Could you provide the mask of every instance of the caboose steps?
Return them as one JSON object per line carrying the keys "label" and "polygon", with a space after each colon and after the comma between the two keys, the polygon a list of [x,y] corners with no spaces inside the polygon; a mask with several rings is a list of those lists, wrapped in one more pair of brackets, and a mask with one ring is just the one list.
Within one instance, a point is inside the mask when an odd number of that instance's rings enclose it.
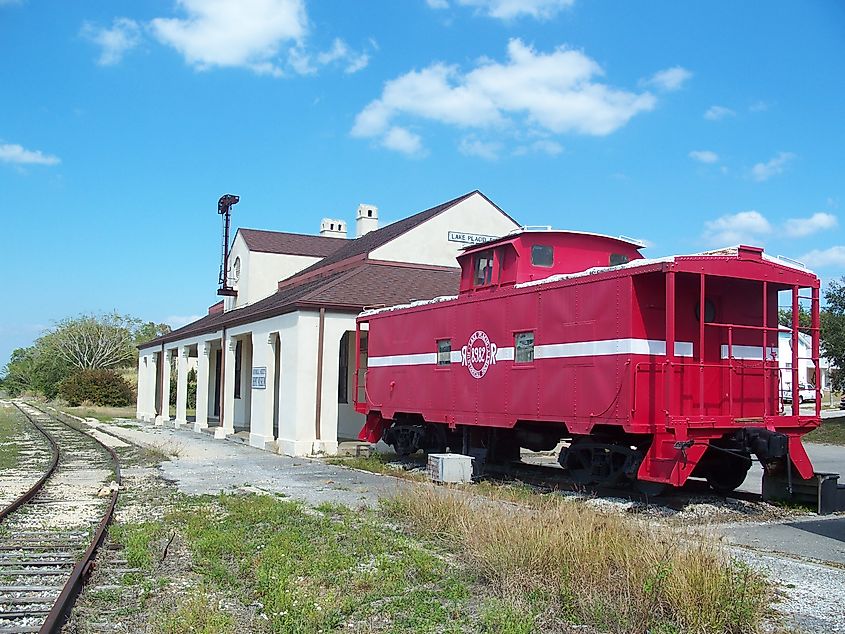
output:
{"label": "caboose steps", "polygon": [[845,484],[839,484],[839,474],[829,473],[815,473],[810,479],[804,479],[794,474],[790,479],[789,474],[781,473],[774,475],[764,473],[762,484],[762,496],[764,501],[771,501],[806,504],[815,508],[819,514],[829,514],[845,510]]}

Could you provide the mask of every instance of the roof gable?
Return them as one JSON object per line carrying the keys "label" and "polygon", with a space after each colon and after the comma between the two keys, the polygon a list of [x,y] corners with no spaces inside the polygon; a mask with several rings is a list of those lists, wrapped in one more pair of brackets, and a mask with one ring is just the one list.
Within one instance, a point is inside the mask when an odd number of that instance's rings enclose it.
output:
{"label": "roof gable", "polygon": [[346,241],[338,238],[282,232],[242,228],[237,232],[242,238],[250,251],[267,253],[319,257],[327,257],[345,245]]}
{"label": "roof gable", "polygon": [[476,194],[484,196],[481,192],[475,190],[461,196],[366,234],[353,240],[347,241],[342,248],[335,251],[320,261],[313,264],[282,283],[294,283],[297,278],[305,277],[322,269],[331,269],[334,265],[347,260],[361,259],[377,248],[384,245],[441,213]]}

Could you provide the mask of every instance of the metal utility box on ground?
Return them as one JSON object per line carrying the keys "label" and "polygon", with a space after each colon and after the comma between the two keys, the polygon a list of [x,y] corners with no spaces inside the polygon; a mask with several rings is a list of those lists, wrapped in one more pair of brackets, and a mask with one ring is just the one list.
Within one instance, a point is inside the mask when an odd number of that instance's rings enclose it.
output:
{"label": "metal utility box on ground", "polygon": [[473,457],[459,454],[445,453],[447,454],[429,454],[427,470],[430,477],[433,481],[443,483],[467,483],[472,481],[473,468],[472,467]]}
{"label": "metal utility box on ground", "polygon": [[839,474],[827,473],[815,473],[811,479],[803,479],[794,474],[790,482],[784,473],[776,476],[764,475],[762,483],[762,499],[768,501],[795,502],[807,504],[816,508],[818,513],[823,515],[838,512],[845,510],[845,485],[838,482]]}

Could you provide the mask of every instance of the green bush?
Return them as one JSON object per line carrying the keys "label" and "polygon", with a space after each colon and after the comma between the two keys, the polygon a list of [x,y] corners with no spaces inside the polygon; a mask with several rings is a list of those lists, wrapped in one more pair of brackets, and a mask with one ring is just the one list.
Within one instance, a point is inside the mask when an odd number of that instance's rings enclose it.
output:
{"label": "green bush", "polygon": [[130,405],[134,400],[134,394],[131,385],[121,376],[113,370],[81,370],[60,382],[58,393],[72,406],[77,406],[83,403],[105,406],[123,406]]}
{"label": "green bush", "polygon": [[[197,371],[193,369],[188,371],[187,380],[187,409],[196,409],[197,387]],[[175,371],[171,372],[170,386],[170,392],[169,397],[170,405],[175,407],[177,399],[177,375]]]}

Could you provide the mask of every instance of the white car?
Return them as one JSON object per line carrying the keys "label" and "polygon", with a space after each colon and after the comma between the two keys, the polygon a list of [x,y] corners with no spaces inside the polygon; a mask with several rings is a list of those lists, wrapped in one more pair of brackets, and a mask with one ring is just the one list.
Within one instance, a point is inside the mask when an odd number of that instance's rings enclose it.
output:
{"label": "white car", "polygon": [[[798,397],[799,403],[810,402],[814,402],[816,399],[816,388],[811,384],[806,384],[802,382],[799,382],[798,387]],[[781,390],[781,398],[783,402],[790,403],[792,402],[792,391],[791,384],[784,384]],[[821,397],[823,397],[823,390],[821,393]]]}

